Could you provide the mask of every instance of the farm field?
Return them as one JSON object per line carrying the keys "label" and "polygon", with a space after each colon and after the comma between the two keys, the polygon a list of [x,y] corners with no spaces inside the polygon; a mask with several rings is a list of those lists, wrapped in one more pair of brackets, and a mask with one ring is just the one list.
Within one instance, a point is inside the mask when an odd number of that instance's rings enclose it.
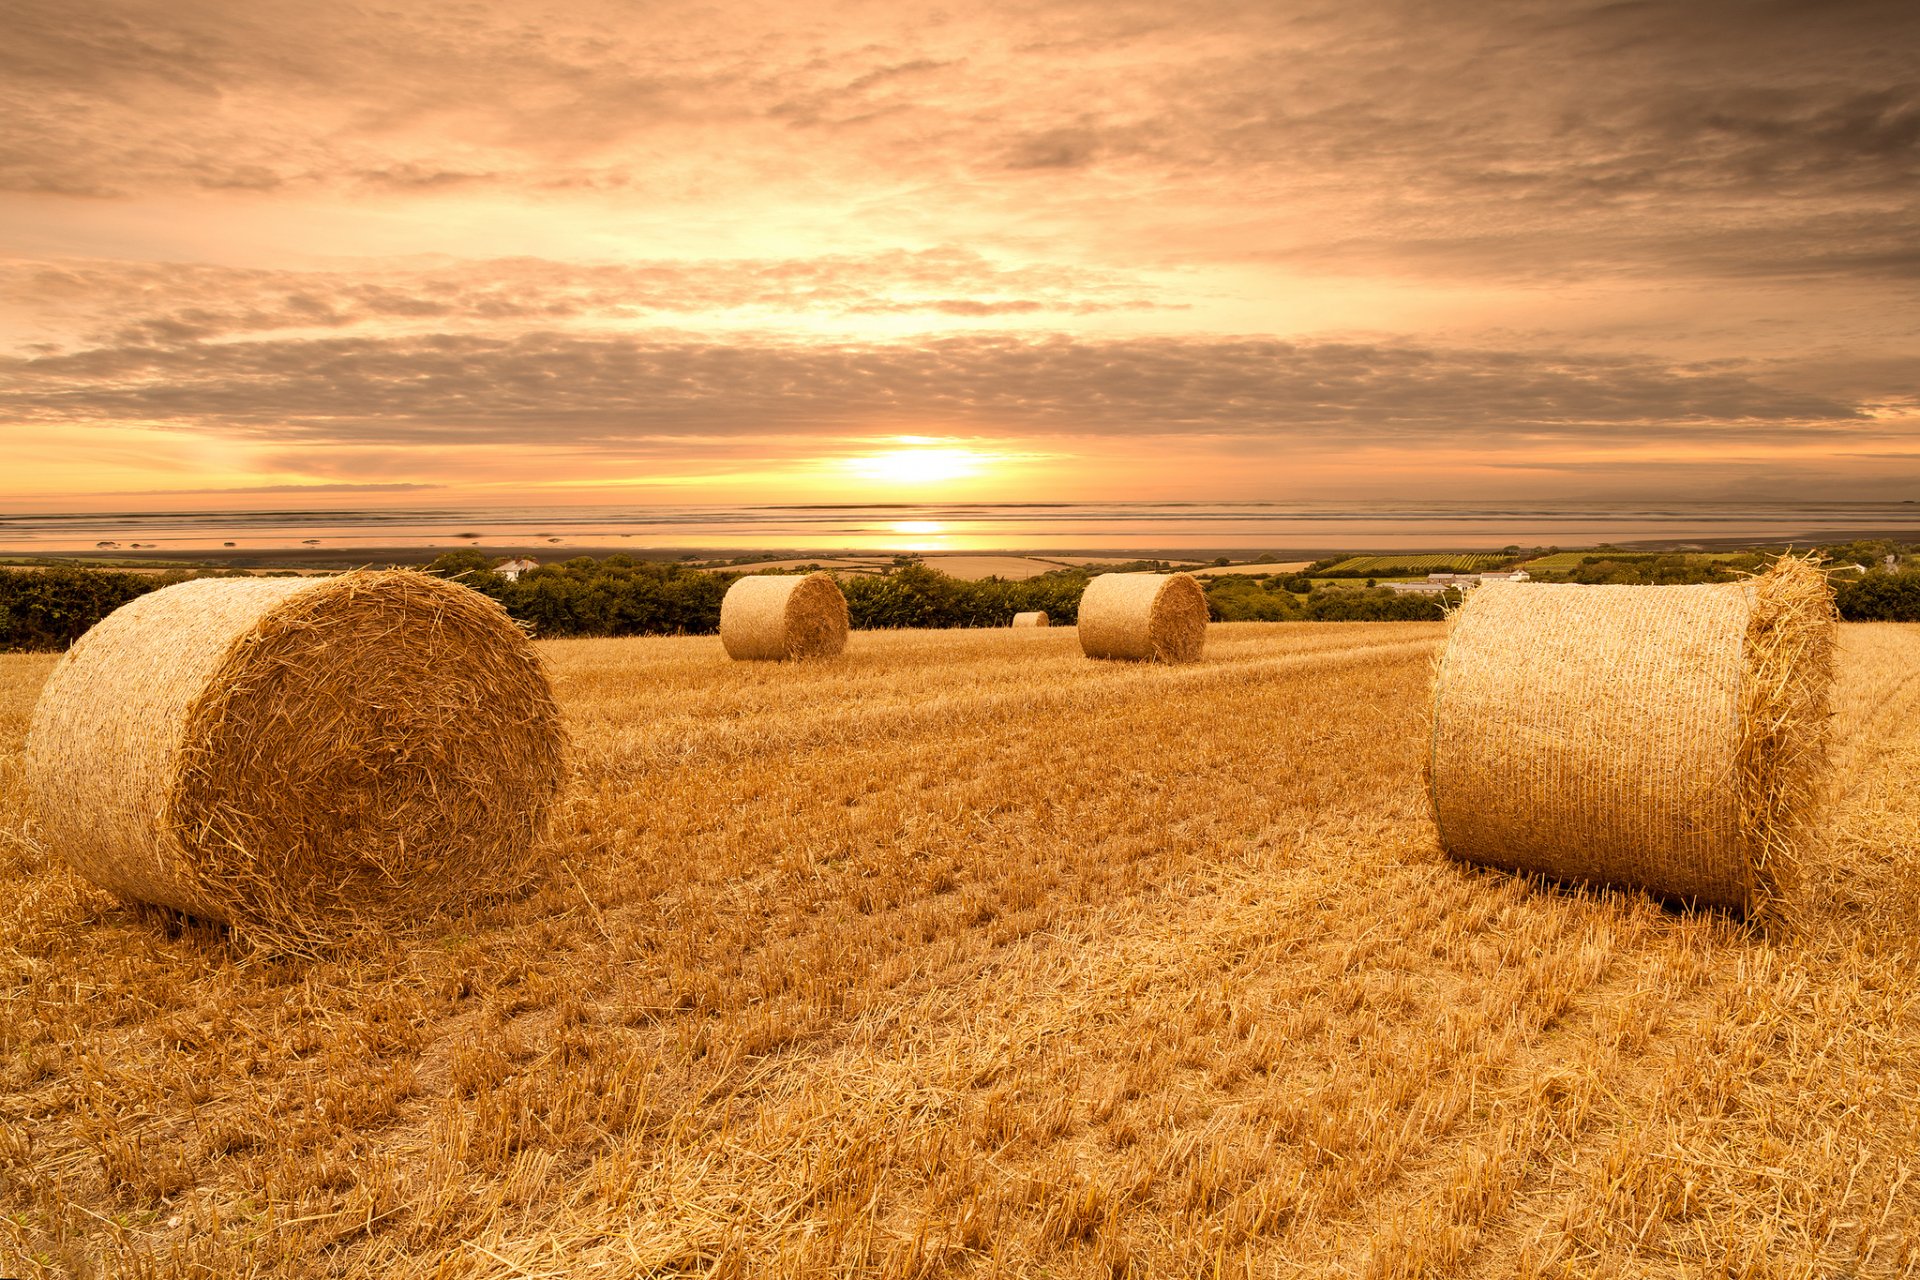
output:
{"label": "farm field", "polygon": [[1667,558],[1680,558],[1691,564],[1702,565],[1749,560],[1752,552],[1689,552],[1683,553],[1605,552],[1589,549],[1559,552],[1526,560],[1523,566],[1530,571],[1565,572],[1580,568],[1586,561],[1610,559],[1628,561],[1643,561]]}
{"label": "farm field", "polygon": [[1482,553],[1438,553],[1421,555],[1363,555],[1350,557],[1331,566],[1329,571],[1341,574],[1375,574],[1385,576],[1424,576],[1427,572],[1444,571],[1472,572],[1495,568],[1509,561],[1513,557]]}
{"label": "farm field", "polygon": [[1240,575],[1266,576],[1276,574],[1294,574],[1308,567],[1313,562],[1304,560],[1288,561],[1257,561],[1234,564],[1193,568],[1186,570],[1199,578]]}
{"label": "farm field", "polygon": [[0,656],[0,1195],[0,1275],[180,1277],[969,1276],[1902,1276],[1920,1271],[1920,739],[1920,625],[1844,626],[1833,842],[1810,870],[1799,931],[1769,935],[1618,892],[1555,889],[1460,866],[1437,853],[1421,790],[1425,700],[1438,624],[1213,624],[1206,662],[1180,669],[1086,662],[1071,630],[855,633],[843,658],[805,666],[727,663],[716,637],[542,642],[577,748],[547,876],[522,899],[314,960],[252,954],[220,931],[134,913],[51,865],[35,845],[19,788],[21,740],[50,656]]}

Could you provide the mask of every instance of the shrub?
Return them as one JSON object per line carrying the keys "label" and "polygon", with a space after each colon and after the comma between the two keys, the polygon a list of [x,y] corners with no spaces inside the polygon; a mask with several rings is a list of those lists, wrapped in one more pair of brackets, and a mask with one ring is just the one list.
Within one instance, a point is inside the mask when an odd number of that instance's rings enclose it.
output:
{"label": "shrub", "polygon": [[[516,579],[507,579],[489,570],[461,570],[461,581],[499,600],[511,616],[532,626],[537,635],[608,637],[650,634],[712,634],[718,630],[720,603],[735,575],[710,573],[673,562],[639,561],[623,554],[600,560],[582,557],[528,571]],[[452,553],[435,562],[434,569],[462,554]]]}
{"label": "shrub", "polygon": [[1458,592],[1450,591],[1438,595],[1395,592],[1384,588],[1366,590],[1336,589],[1318,591],[1307,601],[1305,613],[1308,619],[1318,621],[1437,621],[1445,618],[1444,607],[1459,600]]}
{"label": "shrub", "polygon": [[40,570],[0,570],[0,649],[15,651],[64,650],[97,621],[136,597],[189,576],[184,574],[155,575],[65,567]]}
{"label": "shrub", "polygon": [[1305,615],[1300,603],[1275,579],[1260,580],[1236,575],[1217,578],[1209,582],[1206,591],[1212,617],[1221,621],[1289,621],[1302,619]]}
{"label": "shrub", "polygon": [[1077,621],[1079,600],[1090,575],[1079,571],[1059,571],[1020,581],[992,578],[976,581],[959,580],[919,564],[909,564],[878,575],[850,575],[842,583],[855,629],[908,627],[1007,626],[1017,612],[1044,611],[1055,625],[1071,625]]}
{"label": "shrub", "polygon": [[1920,570],[1905,570],[1895,572],[1873,571],[1857,576],[1846,574],[1834,576],[1835,602],[1842,619],[1849,621],[1920,621]]}

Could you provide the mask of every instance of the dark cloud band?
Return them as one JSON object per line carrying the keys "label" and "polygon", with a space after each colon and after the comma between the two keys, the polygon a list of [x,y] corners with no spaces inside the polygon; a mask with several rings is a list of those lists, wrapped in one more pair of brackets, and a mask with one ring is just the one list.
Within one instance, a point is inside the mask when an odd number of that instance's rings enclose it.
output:
{"label": "dark cloud band", "polygon": [[0,363],[0,416],[25,421],[112,420],[212,425],[273,438],[321,441],[614,441],[654,435],[733,436],[792,432],[917,431],[1119,436],[1193,433],[1305,438],[1344,435],[1366,441],[1681,438],[1757,440],[1845,428],[1868,421],[1851,403],[1770,386],[1740,368],[1674,366],[1656,360],[1389,345],[1161,339],[1094,341],[957,336],[894,346],[736,341],[725,343],[539,333],[508,339],[450,335],[108,347]]}

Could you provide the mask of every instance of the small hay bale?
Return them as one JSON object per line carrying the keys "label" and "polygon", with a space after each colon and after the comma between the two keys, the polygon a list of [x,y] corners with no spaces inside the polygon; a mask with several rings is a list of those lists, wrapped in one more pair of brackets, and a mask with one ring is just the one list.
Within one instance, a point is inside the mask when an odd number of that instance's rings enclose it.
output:
{"label": "small hay bale", "polygon": [[774,660],[830,657],[842,652],[850,629],[846,600],[836,580],[825,571],[804,575],[750,575],[734,581],[721,604],[720,635],[727,655],[738,660]]}
{"label": "small hay bale", "polygon": [[393,571],[291,579],[202,579],[165,588],[129,602],[83,635],[52,671],[34,711],[25,769],[46,843],[83,875],[123,898],[240,926],[261,937],[314,941],[369,925],[386,928],[523,884],[562,778],[565,737],[546,677],[530,643],[496,603],[465,587],[415,572]]}
{"label": "small hay bale", "polygon": [[1836,619],[1825,577],[1811,562],[1788,557],[1763,576],[1739,584],[1647,587],[1492,583],[1475,590],[1453,617],[1434,680],[1429,793],[1443,849],[1461,859],[1573,882],[1641,887],[1673,900],[1785,917],[1801,849],[1814,822],[1827,755],[1827,719]]}
{"label": "small hay bale", "polygon": [[1086,587],[1079,608],[1078,635],[1084,653],[1091,658],[1188,662],[1199,660],[1204,646],[1208,611],[1204,590],[1190,574],[1118,573],[1096,576]]}
{"label": "small hay bale", "polygon": [[1044,611],[1024,611],[1014,614],[1010,626],[1017,628],[1045,628],[1051,626],[1049,615]]}

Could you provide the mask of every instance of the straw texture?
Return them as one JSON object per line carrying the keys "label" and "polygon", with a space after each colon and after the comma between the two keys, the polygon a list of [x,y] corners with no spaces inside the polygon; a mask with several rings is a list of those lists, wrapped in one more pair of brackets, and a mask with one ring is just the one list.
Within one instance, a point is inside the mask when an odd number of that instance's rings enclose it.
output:
{"label": "straw texture", "polygon": [[1079,605],[1078,634],[1083,652],[1091,658],[1187,662],[1199,660],[1204,646],[1209,606],[1199,582],[1189,574],[1126,573],[1100,575],[1089,582]]}
{"label": "straw texture", "polygon": [[1043,611],[1025,611],[1015,613],[1010,625],[1017,628],[1045,628],[1051,625],[1049,615]]}
{"label": "straw texture", "polygon": [[319,939],[365,924],[388,926],[522,883],[561,780],[565,741],[550,688],[531,645],[495,603],[465,587],[413,572],[361,572],[326,578],[198,580],[147,594],[113,613],[84,635],[53,670],[36,707],[27,745],[27,774],[47,843],[78,871],[119,896],[286,938]]}
{"label": "straw texture", "polygon": [[834,656],[842,652],[850,629],[845,598],[833,576],[823,571],[805,575],[752,575],[735,580],[722,601],[720,627],[722,643],[730,658],[745,660],[783,660]]}
{"label": "straw texture", "polygon": [[1825,577],[1809,563],[1788,557],[1762,578],[1739,584],[1659,587],[1492,583],[1475,590],[1453,618],[1436,673],[1429,782],[1442,847],[1458,858],[1570,881],[1638,886],[1670,898],[1749,913],[1783,909],[1817,800],[1826,752],[1827,710],[1836,622]]}

